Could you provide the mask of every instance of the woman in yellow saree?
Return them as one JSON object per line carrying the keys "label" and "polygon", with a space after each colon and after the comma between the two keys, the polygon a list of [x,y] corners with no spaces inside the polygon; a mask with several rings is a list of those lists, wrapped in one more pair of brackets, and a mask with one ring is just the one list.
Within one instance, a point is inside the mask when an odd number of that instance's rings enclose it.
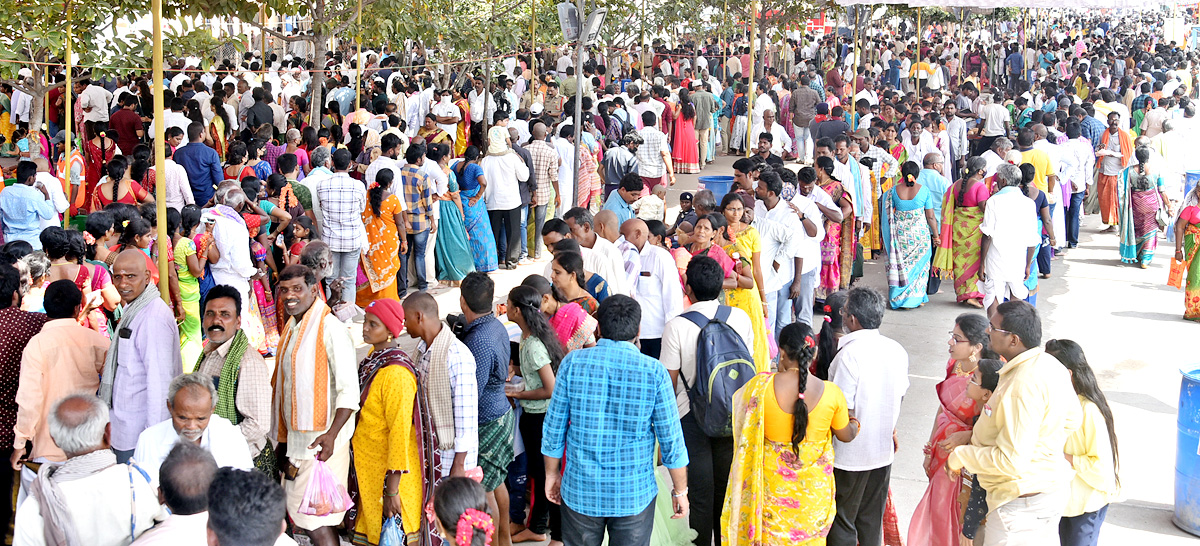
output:
{"label": "woman in yellow saree", "polygon": [[943,278],[953,278],[957,301],[976,308],[982,308],[983,295],[978,286],[979,274],[982,263],[981,233],[979,228],[983,220],[986,201],[990,194],[984,179],[986,172],[986,161],[979,156],[968,159],[964,179],[955,183],[945,195],[942,209],[943,215],[939,243],[933,264],[934,273]]}
{"label": "woman in yellow saree", "polygon": [[844,394],[835,384],[810,376],[808,370],[817,353],[817,343],[810,327],[798,321],[783,328],[779,338],[780,360],[778,373],[757,374],[734,396],[734,437],[737,443],[721,523],[723,543],[747,546],[824,545],[836,513],[833,467],[834,453],[831,439],[834,434],[842,441],[851,441],[859,433],[858,421],[849,415]]}
{"label": "woman in yellow saree", "polygon": [[404,209],[399,196],[386,194],[393,183],[393,171],[382,168],[376,176],[375,184],[368,191],[368,204],[362,215],[367,234],[368,246],[361,255],[361,269],[367,281],[357,285],[356,302],[360,307],[365,307],[373,301],[381,299],[399,299],[396,274],[401,266],[397,251],[406,252],[407,246],[406,238],[399,238],[399,226],[403,226],[401,215]]}

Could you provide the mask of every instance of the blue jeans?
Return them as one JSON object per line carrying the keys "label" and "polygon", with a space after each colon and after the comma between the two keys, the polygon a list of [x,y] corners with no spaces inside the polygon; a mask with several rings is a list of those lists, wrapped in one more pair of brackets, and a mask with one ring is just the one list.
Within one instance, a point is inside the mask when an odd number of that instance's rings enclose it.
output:
{"label": "blue jeans", "polygon": [[332,252],[334,271],[333,279],[343,279],[341,297],[343,301],[352,302],[355,300],[357,270],[360,254],[358,250],[346,252]]}
{"label": "blue jeans", "polygon": [[609,544],[625,546],[649,546],[653,527],[655,502],[653,499],[643,511],[635,515],[620,517],[597,517],[587,516],[574,511],[565,503],[561,505],[563,543],[574,546],[601,546],[607,530]]}
{"label": "blue jeans", "polygon": [[820,268],[819,266],[808,273],[800,274],[801,286],[801,295],[793,299],[793,304],[796,322],[801,322],[812,326],[813,308],[815,301],[815,289],[817,285]]}
{"label": "blue jeans", "polygon": [[1072,193],[1069,203],[1065,210],[1065,214],[1066,240],[1068,244],[1068,248],[1075,248],[1078,243],[1079,228],[1083,211],[1082,203],[1084,202],[1085,192],[1080,192]]}
{"label": "blue jeans", "polygon": [[1105,519],[1108,506],[1107,505],[1098,510],[1073,517],[1064,517],[1060,519],[1059,526],[1060,541],[1062,546],[1097,546],[1100,528]]}
{"label": "blue jeans", "polygon": [[790,322],[792,313],[792,302],[789,297],[789,293],[793,282],[789,281],[779,290],[771,292],[766,294],[767,302],[766,330],[774,335],[775,340],[778,341],[780,332],[783,327]]}
{"label": "blue jeans", "polygon": [[520,258],[524,258],[528,257],[527,233],[527,224],[529,216],[529,205],[521,206],[521,216],[519,224],[520,228],[520,252],[518,256]]}
{"label": "blue jeans", "polygon": [[408,285],[408,260],[413,260],[416,277],[416,288],[420,291],[425,291],[427,287],[425,258],[426,248],[430,233],[428,229],[419,232],[407,235],[408,253],[400,255],[400,265],[398,293],[401,297],[407,293]]}

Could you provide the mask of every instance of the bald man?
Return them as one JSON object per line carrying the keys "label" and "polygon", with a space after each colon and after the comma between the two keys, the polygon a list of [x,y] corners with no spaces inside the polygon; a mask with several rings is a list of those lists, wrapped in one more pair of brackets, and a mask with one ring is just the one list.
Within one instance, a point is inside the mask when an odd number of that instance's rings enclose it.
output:
{"label": "bald man", "polygon": [[614,244],[621,253],[623,263],[624,281],[632,294],[638,281],[638,275],[640,260],[637,249],[622,237],[620,229],[622,225],[615,212],[605,209],[597,213],[594,220],[597,235]]}
{"label": "bald man", "polygon": [[165,403],[169,382],[182,371],[179,335],[171,308],[164,303],[157,287],[152,282],[145,254],[136,249],[128,249],[118,255],[113,266],[112,281],[122,300],[121,317],[115,328],[117,335],[112,337],[101,379],[99,397],[111,408],[112,446],[120,463],[128,462],[136,447],[138,436],[147,428],[170,417]]}
{"label": "bald man", "polygon": [[642,220],[635,218],[623,223],[620,230],[623,239],[637,251],[640,264],[635,293],[635,297],[642,309],[640,325],[640,344],[642,353],[657,359],[661,352],[661,339],[666,322],[680,313],[683,308],[683,293],[674,259],[665,248],[647,243],[649,233],[646,223]]}

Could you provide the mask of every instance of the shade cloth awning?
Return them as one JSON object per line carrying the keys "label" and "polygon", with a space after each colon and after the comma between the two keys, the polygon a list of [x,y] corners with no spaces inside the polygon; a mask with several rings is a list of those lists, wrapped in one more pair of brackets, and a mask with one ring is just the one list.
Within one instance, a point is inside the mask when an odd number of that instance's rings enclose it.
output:
{"label": "shade cloth awning", "polygon": [[1154,8],[1162,4],[1166,0],[1056,0],[1052,3],[1045,0],[874,0],[835,0],[837,4],[843,6],[881,4],[893,4],[906,5],[910,7],[926,7],[955,8],[959,7],[974,8],[999,8],[1006,7],[1029,8],[1046,8],[1115,9],[1131,8],[1140,9]]}

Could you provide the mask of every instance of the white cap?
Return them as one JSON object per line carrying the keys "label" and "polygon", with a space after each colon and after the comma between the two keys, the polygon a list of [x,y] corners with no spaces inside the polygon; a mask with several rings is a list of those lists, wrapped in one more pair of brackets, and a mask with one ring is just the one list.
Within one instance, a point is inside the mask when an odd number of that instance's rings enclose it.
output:
{"label": "white cap", "polygon": [[22,68],[18,71],[18,75],[23,78],[28,78],[32,77],[32,72],[30,68],[26,67],[27,68]]}
{"label": "white cap", "polygon": [[544,107],[542,103],[535,103],[530,106],[530,113],[535,116],[540,115],[544,111]]}

